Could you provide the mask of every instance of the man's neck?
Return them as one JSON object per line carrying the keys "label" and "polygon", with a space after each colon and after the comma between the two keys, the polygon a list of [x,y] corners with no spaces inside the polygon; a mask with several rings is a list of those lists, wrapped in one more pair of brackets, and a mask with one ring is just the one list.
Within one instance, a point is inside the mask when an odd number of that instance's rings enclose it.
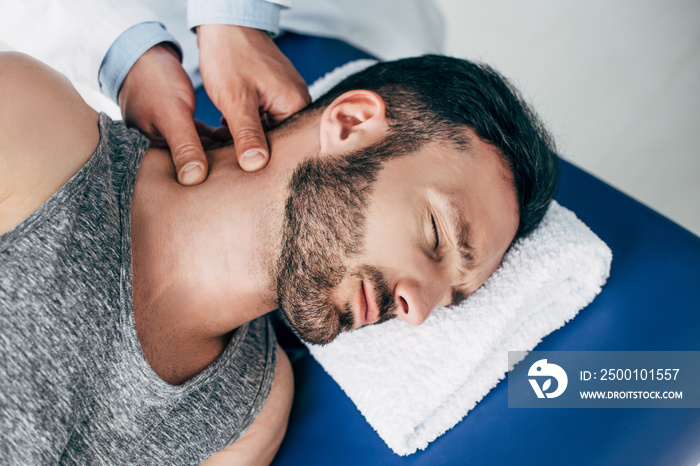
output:
{"label": "man's neck", "polygon": [[259,172],[247,173],[240,169],[232,146],[208,153],[209,173],[207,180],[199,186],[185,187],[177,184],[170,153],[155,149],[149,150],[141,162],[134,191],[131,216],[134,314],[138,336],[146,358],[156,373],[168,383],[181,383],[202,370],[222,353],[234,329],[277,308],[276,279],[276,262],[281,245],[281,234],[288,181],[294,169],[306,155],[296,149],[303,146],[310,153],[318,149],[318,128],[311,125],[276,135],[268,133],[271,155],[269,165]]}
{"label": "man's neck", "polygon": [[175,180],[170,154],[164,151],[150,150],[143,159],[137,178],[132,208],[132,244],[135,306],[141,305],[148,314],[154,313],[175,332],[183,332],[192,338],[210,339],[219,337],[277,307],[275,260],[279,253],[284,205],[288,180],[294,168],[305,155],[297,153],[294,148],[307,146],[315,128],[301,128],[297,131],[270,137],[271,160],[267,167],[256,173],[244,173],[237,164],[233,145],[208,153],[209,175],[205,182],[196,187],[183,187]]}

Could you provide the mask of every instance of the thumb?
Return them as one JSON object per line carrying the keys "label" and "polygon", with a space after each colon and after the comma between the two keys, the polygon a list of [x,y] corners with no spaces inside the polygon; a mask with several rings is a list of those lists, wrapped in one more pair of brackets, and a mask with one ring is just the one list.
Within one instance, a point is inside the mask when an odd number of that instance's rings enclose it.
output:
{"label": "thumb", "polygon": [[183,185],[197,185],[204,181],[208,172],[208,163],[193,119],[174,115],[169,115],[158,129],[170,148],[179,183]]}
{"label": "thumb", "polygon": [[256,171],[266,166],[269,160],[269,151],[266,139],[260,119],[259,110],[259,103],[257,93],[248,93],[231,104],[224,115],[233,139],[239,164],[243,170],[251,172]]}

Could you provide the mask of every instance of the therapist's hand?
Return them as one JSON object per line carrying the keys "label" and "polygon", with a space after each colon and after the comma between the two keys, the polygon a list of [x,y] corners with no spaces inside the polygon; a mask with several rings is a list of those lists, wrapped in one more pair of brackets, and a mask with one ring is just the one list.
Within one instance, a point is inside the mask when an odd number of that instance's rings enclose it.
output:
{"label": "therapist's hand", "polygon": [[155,146],[170,147],[179,183],[186,185],[195,185],[201,183],[207,177],[208,163],[199,137],[211,138],[212,130],[204,125],[195,125],[193,118],[195,107],[195,95],[190,79],[180,63],[177,52],[167,44],[159,44],[150,49],[136,61],[124,80],[118,96],[118,102],[127,125],[136,127],[149,137]]}
{"label": "therapist's hand", "polygon": [[306,106],[311,101],[306,84],[291,63],[280,51],[265,31],[240,26],[216,24],[206,24],[197,27],[197,36],[200,53],[199,63],[204,86],[211,100],[222,113],[232,135],[240,167],[247,171],[256,171],[266,166],[269,160],[269,151],[263,127],[269,128]]}

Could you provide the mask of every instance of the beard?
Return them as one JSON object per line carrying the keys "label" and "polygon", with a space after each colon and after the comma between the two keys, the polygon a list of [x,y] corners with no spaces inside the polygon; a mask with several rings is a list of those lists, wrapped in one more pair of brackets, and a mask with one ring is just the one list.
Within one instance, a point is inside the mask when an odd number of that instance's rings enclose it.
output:
{"label": "beard", "polygon": [[354,314],[350,303],[339,305],[333,299],[334,292],[345,278],[354,277],[371,282],[377,297],[381,323],[396,317],[396,305],[388,285],[379,269],[366,265],[351,270],[348,266],[349,260],[363,252],[369,198],[386,154],[387,145],[380,143],[343,156],[321,156],[308,159],[295,169],[289,184],[289,194],[286,201],[281,250],[277,263],[276,284],[278,299],[286,320],[301,339],[313,344],[328,344],[341,332],[349,330],[354,326]]}

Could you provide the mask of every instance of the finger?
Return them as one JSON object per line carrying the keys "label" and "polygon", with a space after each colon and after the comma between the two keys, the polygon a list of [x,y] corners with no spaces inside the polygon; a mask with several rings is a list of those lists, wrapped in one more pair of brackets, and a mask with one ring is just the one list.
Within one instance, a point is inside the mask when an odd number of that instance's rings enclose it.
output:
{"label": "finger", "polygon": [[306,107],[311,102],[311,98],[309,94],[308,89],[305,84],[295,87],[290,87],[291,93],[287,94],[285,98],[281,99],[275,99],[266,113],[270,126],[275,126],[288,117]]}
{"label": "finger", "polygon": [[232,137],[228,128],[224,126],[213,127],[196,118],[194,121],[196,129],[201,141],[204,143],[205,138],[213,142],[232,142]]}
{"label": "finger", "polygon": [[269,152],[264,132],[260,121],[258,95],[254,90],[252,94],[248,93],[236,100],[227,105],[228,108],[222,109],[232,135],[239,164],[244,171],[256,171],[264,167],[269,159]]}
{"label": "finger", "polygon": [[179,183],[183,185],[198,185],[206,178],[208,171],[208,163],[193,120],[185,116],[170,115],[163,120],[159,129],[170,148]]}
{"label": "finger", "polygon": [[194,119],[195,128],[200,138],[205,137],[211,137],[214,132],[215,132],[216,128],[207,124],[199,119]]}
{"label": "finger", "polygon": [[223,126],[215,129],[211,136],[215,139],[224,142],[228,141],[232,141],[232,136],[230,131],[228,127]]}

